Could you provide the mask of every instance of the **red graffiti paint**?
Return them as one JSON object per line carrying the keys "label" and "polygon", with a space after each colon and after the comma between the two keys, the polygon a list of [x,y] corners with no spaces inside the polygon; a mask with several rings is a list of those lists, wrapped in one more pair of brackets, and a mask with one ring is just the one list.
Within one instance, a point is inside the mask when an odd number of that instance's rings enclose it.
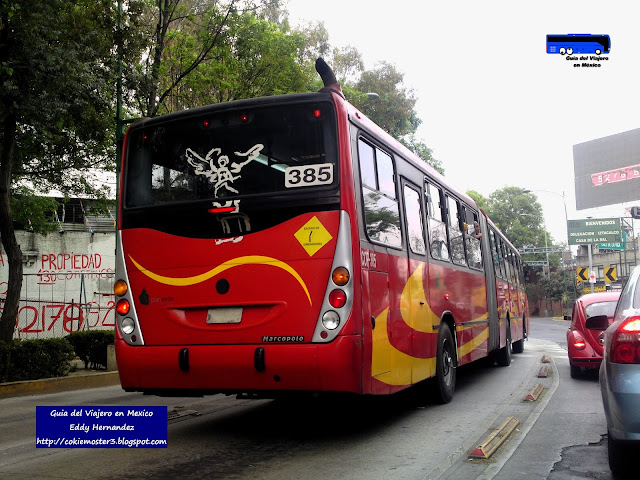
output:
{"label": "red graffiti paint", "polygon": [[42,254],[41,259],[41,269],[44,270],[62,271],[75,270],[95,270],[100,269],[102,262],[102,258],[100,254],[76,254],[72,253],[48,254]]}

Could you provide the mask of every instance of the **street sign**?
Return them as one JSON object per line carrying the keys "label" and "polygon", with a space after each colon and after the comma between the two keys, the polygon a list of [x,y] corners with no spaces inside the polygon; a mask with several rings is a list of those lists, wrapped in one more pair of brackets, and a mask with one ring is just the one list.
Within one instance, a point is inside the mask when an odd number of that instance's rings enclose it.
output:
{"label": "street sign", "polygon": [[624,250],[624,243],[620,242],[616,242],[618,243],[602,243],[598,244],[599,251],[600,250]]}
{"label": "street sign", "polygon": [[620,218],[605,218],[603,219],[594,219],[568,220],[567,225],[569,245],[580,245],[604,243],[617,243],[621,241],[621,231]]}
{"label": "street sign", "polygon": [[579,282],[585,282],[589,280],[588,269],[587,267],[578,267],[576,271],[576,280]]}
{"label": "street sign", "polygon": [[589,277],[589,282],[593,284],[597,283],[596,282],[596,275],[594,271],[591,271]]}
{"label": "street sign", "polygon": [[605,270],[605,281],[612,282],[616,282],[617,280],[617,270],[615,266],[611,266],[613,267],[607,267]]}

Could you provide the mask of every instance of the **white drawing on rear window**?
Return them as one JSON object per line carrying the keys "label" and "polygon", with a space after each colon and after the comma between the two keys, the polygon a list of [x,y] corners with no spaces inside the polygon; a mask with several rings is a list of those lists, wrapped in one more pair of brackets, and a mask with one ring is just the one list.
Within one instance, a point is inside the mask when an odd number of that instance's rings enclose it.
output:
{"label": "white drawing on rear window", "polygon": [[218,191],[223,187],[230,192],[238,194],[239,192],[229,184],[241,178],[240,172],[243,167],[259,156],[264,146],[261,144],[256,144],[245,153],[239,152],[233,152],[237,157],[246,157],[246,160],[239,162],[232,162],[229,167],[230,160],[227,155],[222,155],[222,150],[219,148],[214,148],[209,151],[204,158],[188,147],[186,153],[188,163],[193,167],[196,175],[202,175],[209,179],[210,182],[214,184],[214,195],[218,197]]}
{"label": "white drawing on rear window", "polygon": [[[228,209],[228,211],[217,216],[217,220],[221,223],[223,233],[227,234],[231,234],[232,226],[235,226],[236,222],[228,223],[233,220],[237,221],[237,228],[240,234],[251,232],[251,226],[249,217],[245,214],[240,212],[240,200],[230,200],[223,202],[212,202],[214,209]],[[240,240],[243,238],[240,235]]]}

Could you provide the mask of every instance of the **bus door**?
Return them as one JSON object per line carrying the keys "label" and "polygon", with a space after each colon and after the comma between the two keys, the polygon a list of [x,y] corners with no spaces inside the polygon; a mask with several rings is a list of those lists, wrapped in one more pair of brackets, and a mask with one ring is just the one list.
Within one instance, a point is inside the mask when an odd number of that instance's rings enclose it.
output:
{"label": "bus door", "polygon": [[498,322],[501,323],[505,316],[506,316],[508,295],[508,287],[506,282],[505,267],[500,239],[492,228],[490,230],[490,239],[493,263],[494,263],[495,281],[495,286]]}
{"label": "bus door", "polygon": [[426,217],[423,207],[425,203],[422,197],[422,188],[404,180],[402,186],[406,229],[408,264],[408,280],[402,292],[403,320],[408,327],[411,340],[410,348],[411,368],[411,383],[413,384],[435,375],[436,340],[438,332],[434,328],[434,323],[439,325],[440,319],[431,310],[427,300],[429,280],[429,264],[427,260],[427,250],[425,238],[426,228]]}
{"label": "bus door", "polygon": [[480,220],[481,230],[484,232],[481,244],[484,253],[483,258],[483,264],[486,277],[488,310],[489,314],[489,326],[490,330],[489,341],[489,351],[493,351],[498,349],[500,340],[499,335],[499,321],[498,306],[496,286],[496,270],[498,270],[499,266],[495,241],[494,232],[490,230],[484,216],[480,214]]}
{"label": "bus door", "polygon": [[[400,212],[392,156],[383,149],[360,137],[357,141],[363,210],[359,216],[362,228],[360,246],[363,289],[362,296],[363,318],[365,343],[371,347],[364,349],[364,365],[371,364],[370,384],[368,378],[363,378],[364,390],[373,393],[392,393],[394,385],[399,385],[394,377],[398,373],[393,364],[397,345],[392,343],[398,340],[389,324],[400,310],[400,296],[396,291],[399,285],[406,284],[406,257],[402,251],[402,240],[400,224]],[[367,373],[366,367],[364,373],[365,377]]]}

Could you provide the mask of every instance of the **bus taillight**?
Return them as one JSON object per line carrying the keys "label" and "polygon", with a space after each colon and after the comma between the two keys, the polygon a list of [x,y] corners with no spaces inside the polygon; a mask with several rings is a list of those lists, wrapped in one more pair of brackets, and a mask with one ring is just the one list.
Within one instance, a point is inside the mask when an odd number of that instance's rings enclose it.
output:
{"label": "bus taillight", "polygon": [[346,293],[342,290],[336,289],[330,292],[329,298],[329,302],[333,308],[342,308],[346,304],[347,298]]}
{"label": "bus taillight", "polygon": [[116,307],[116,311],[121,315],[125,315],[129,312],[130,308],[130,303],[127,299],[122,299],[117,303]]}
{"label": "bus taillight", "polygon": [[117,280],[114,285],[114,292],[116,296],[121,297],[126,294],[127,290],[128,292],[128,287],[127,283],[123,280]]}
{"label": "bus taillight", "polygon": [[348,269],[344,267],[337,267],[332,273],[332,281],[338,286],[343,286],[347,284],[349,280],[350,276]]}
{"label": "bus taillight", "polygon": [[121,323],[121,329],[124,334],[129,335],[134,331],[135,327],[135,323],[133,319],[129,317],[126,317]]}
{"label": "bus taillight", "polygon": [[[324,327],[328,330],[335,330],[340,324],[340,317],[336,311],[329,311],[325,312],[322,318],[322,323]],[[327,338],[326,334],[323,338]]]}

